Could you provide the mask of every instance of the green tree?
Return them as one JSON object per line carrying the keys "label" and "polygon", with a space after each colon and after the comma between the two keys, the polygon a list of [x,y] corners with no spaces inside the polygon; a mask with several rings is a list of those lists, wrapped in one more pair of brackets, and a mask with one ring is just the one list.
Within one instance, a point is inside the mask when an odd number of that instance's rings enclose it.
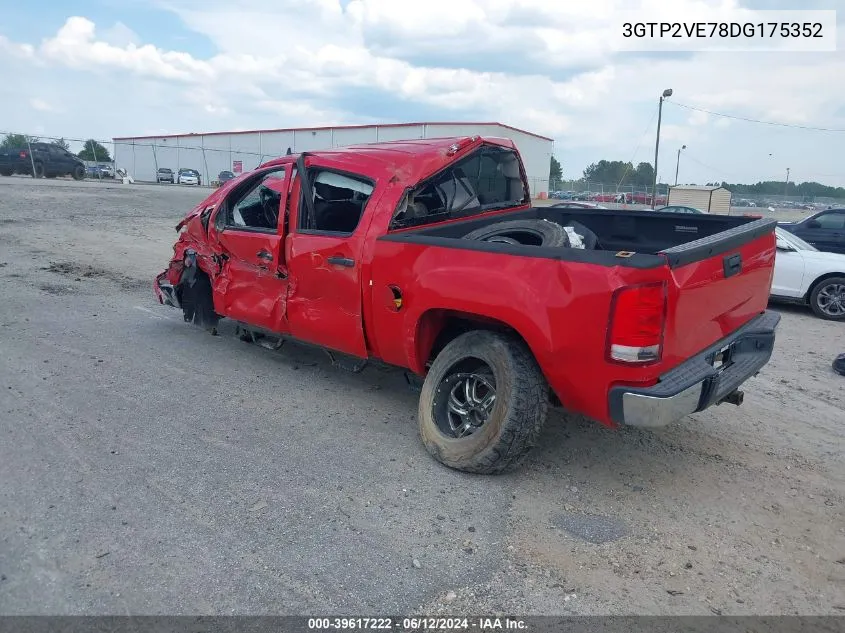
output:
{"label": "green tree", "polygon": [[79,158],[86,161],[109,162],[112,160],[107,149],[100,143],[93,139],[90,139],[85,142],[84,147],[78,154]]}
{"label": "green tree", "polygon": [[634,174],[634,181],[632,184],[642,187],[647,187],[649,188],[653,186],[654,172],[653,166],[647,162],[642,162],[638,164]]}
{"label": "green tree", "polygon": [[653,167],[650,163],[644,162],[639,163],[636,167],[630,162],[602,160],[587,167],[584,172],[584,180],[602,184],[608,186],[650,188],[653,183],[654,172]]}
{"label": "green tree", "polygon": [[562,168],[560,163],[552,154],[550,161],[550,181],[555,183],[559,183],[562,179]]}
{"label": "green tree", "polygon": [[26,147],[28,143],[38,142],[39,138],[20,134],[7,134],[0,144],[0,149],[10,149]]}
{"label": "green tree", "polygon": [[70,150],[70,145],[66,142],[64,138],[62,137],[63,138],[53,140],[52,142],[53,144],[66,150]]}
{"label": "green tree", "polygon": [[[584,171],[582,185],[593,187],[599,184],[603,185],[605,189],[618,187],[627,191],[632,187],[643,191],[651,191],[654,175],[653,165],[643,161],[635,167],[629,162],[607,160],[603,159],[588,166]],[[767,181],[750,184],[720,182],[706,183],[713,186],[721,186],[738,195],[775,196],[799,196],[808,201],[818,198],[833,198],[845,200],[845,188],[829,186],[816,182],[787,182],[782,181]],[[669,187],[666,183],[658,183],[658,193],[665,193]]]}

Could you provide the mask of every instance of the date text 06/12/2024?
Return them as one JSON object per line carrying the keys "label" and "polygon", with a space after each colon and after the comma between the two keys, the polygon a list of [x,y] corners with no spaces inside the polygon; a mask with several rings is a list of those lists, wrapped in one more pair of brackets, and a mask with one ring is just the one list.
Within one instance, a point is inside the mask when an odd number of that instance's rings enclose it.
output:
{"label": "date text 06/12/2024", "polygon": [[316,631],[401,631],[405,632],[418,631],[468,631],[528,631],[528,625],[523,619],[505,617],[476,617],[472,618],[462,617],[413,617],[393,618],[389,617],[355,618],[308,618],[308,629]]}

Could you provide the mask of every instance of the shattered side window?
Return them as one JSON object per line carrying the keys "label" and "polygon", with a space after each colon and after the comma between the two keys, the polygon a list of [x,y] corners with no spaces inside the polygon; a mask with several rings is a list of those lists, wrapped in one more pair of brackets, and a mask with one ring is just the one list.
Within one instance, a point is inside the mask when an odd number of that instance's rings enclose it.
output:
{"label": "shattered side window", "polygon": [[285,174],[285,169],[281,168],[269,172],[260,180],[244,192],[236,192],[234,196],[236,200],[232,205],[229,220],[229,225],[236,228],[270,231],[275,231],[278,224],[278,216],[282,199]]}
{"label": "shattered side window", "polygon": [[310,201],[301,209],[299,230],[319,232],[352,234],[357,227],[372,193],[374,189],[374,184],[363,178],[328,170],[315,169],[314,171],[308,170],[308,179],[311,183],[310,192]]}
{"label": "shattered side window", "polygon": [[524,204],[527,198],[517,155],[513,150],[495,146],[483,146],[469,156],[451,165],[426,181],[408,191],[400,202],[391,222],[390,229],[418,226],[441,221],[454,217],[465,217],[491,210]]}

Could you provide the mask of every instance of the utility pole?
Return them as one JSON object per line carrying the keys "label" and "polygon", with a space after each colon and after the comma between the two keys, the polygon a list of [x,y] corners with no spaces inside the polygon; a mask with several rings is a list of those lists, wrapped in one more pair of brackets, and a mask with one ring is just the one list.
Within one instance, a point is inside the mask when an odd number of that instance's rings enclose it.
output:
{"label": "utility pole", "polygon": [[676,168],[675,178],[675,182],[674,183],[676,187],[678,183],[679,163],[681,151],[684,149],[686,149],[686,145],[682,145],[682,147],[678,149]]}
{"label": "utility pole", "polygon": [[657,127],[655,150],[654,175],[652,193],[652,209],[655,208],[657,192],[657,174],[661,121],[662,117],[662,106],[664,99],[670,97],[673,93],[673,89],[666,89],[663,92],[659,100],[659,107]]}
{"label": "utility pole", "polygon": [[785,193],[784,195],[787,196],[788,194],[788,186],[789,182],[790,168],[787,168],[786,173]]}

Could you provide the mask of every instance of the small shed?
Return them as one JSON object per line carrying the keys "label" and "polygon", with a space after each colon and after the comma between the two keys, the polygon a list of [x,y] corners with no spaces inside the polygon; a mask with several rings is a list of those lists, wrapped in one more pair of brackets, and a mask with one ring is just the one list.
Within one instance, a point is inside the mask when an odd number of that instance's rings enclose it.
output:
{"label": "small shed", "polygon": [[693,207],[708,213],[728,215],[730,212],[732,194],[729,190],[721,186],[710,186],[679,185],[670,187],[667,205],[676,205]]}

